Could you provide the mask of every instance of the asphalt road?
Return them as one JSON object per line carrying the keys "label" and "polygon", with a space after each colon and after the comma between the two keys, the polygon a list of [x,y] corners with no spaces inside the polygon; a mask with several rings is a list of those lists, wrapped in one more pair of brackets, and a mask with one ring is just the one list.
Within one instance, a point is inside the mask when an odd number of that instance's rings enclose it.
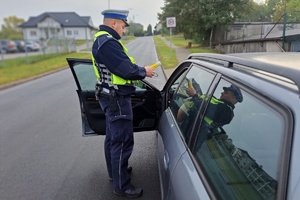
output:
{"label": "asphalt road", "polygon": [[[0,200],[7,200],[70,200],[95,200],[103,200],[126,199],[112,194],[112,184],[109,180],[107,175],[103,149],[104,136],[90,137],[81,137],[81,122],[78,97],[75,91],[76,87],[70,70],[66,69],[56,73],[0,91]],[[157,141],[157,131],[135,133],[135,143],[134,150],[129,162],[133,168],[132,177],[132,183],[145,189],[143,196],[138,199],[156,200],[160,199],[160,192],[156,153]],[[142,65],[154,63],[157,59],[154,44],[151,37],[144,37],[127,44],[130,54],[136,58],[138,64]],[[158,77],[150,79],[152,83],[162,87],[165,80],[162,72],[158,69]]]}

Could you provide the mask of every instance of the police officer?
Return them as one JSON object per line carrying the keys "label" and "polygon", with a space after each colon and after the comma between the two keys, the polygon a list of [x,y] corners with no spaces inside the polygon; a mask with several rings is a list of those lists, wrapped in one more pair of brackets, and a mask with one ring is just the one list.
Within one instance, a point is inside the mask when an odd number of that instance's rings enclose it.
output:
{"label": "police officer", "polygon": [[132,153],[134,143],[133,132],[133,126],[132,122],[133,118],[131,99],[130,95],[135,91],[134,84],[136,80],[144,79],[146,77],[152,77],[155,73],[153,69],[149,66],[141,67],[135,64],[134,58],[128,56],[128,51],[125,46],[121,43],[120,39],[125,32],[125,28],[130,25],[126,22],[129,11],[125,10],[115,10],[109,9],[102,12],[104,17],[103,24],[99,26],[99,31],[95,34],[94,43],[92,47],[92,58],[96,75],[98,79],[96,86],[96,95],[99,100],[99,103],[106,116],[106,125],[105,156],[109,177],[113,182],[113,192],[117,195],[124,196],[132,198],[141,196],[143,192],[142,188],[136,187],[131,184],[130,172],[132,168],[128,168],[128,160]]}

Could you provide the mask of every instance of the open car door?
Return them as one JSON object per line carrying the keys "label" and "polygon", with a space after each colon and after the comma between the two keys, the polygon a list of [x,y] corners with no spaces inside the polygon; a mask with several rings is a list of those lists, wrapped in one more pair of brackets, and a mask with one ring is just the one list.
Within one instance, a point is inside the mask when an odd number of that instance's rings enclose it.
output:
{"label": "open car door", "polygon": [[[77,86],[77,92],[79,100],[81,112],[82,124],[82,132],[83,136],[100,135],[105,135],[106,126],[105,123],[105,114],[101,108],[98,101],[95,97],[95,90],[96,76],[94,72],[93,65],[91,59],[86,59],[66,58],[72,73]],[[136,86],[136,92],[132,95],[133,121],[134,132],[152,130],[156,129],[157,123],[159,119],[160,112],[161,106],[161,96],[159,91],[155,87],[144,81],[138,81],[135,86]]]}

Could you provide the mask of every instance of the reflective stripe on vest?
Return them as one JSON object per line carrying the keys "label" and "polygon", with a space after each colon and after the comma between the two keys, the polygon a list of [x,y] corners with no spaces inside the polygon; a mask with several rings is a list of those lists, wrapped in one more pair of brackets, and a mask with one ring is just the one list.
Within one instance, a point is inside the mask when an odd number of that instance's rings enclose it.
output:
{"label": "reflective stripe on vest", "polygon": [[[212,97],[210,101],[210,104],[214,105],[216,106],[216,105],[220,104],[224,104],[224,102],[215,98],[216,97]],[[204,119],[207,124],[211,125],[214,121],[210,118],[206,116],[205,115]],[[201,95],[200,99],[201,98],[204,99],[207,98],[205,99],[209,98],[205,95]],[[228,107],[232,110],[233,110],[232,107],[229,106],[229,105],[225,105]],[[208,105],[210,106],[212,105]]]}
{"label": "reflective stripe on vest", "polygon": [[[132,80],[126,80],[110,72],[104,64],[101,64],[97,63],[92,53],[92,60],[95,73],[99,82],[102,83],[106,83],[110,86],[108,87],[113,87],[116,89],[118,89],[117,85],[131,85],[136,81]],[[116,40],[116,39],[111,36],[108,32],[104,31],[100,31],[96,33],[94,37],[94,41],[96,41],[97,38],[102,35],[109,35],[106,37],[111,37],[111,38]],[[126,54],[130,59],[133,64],[135,64],[136,63],[133,57],[128,56],[128,49],[125,47],[121,41],[117,40],[120,43],[123,49]],[[97,48],[99,49],[106,41],[105,41]],[[102,74],[102,77],[99,75]]]}

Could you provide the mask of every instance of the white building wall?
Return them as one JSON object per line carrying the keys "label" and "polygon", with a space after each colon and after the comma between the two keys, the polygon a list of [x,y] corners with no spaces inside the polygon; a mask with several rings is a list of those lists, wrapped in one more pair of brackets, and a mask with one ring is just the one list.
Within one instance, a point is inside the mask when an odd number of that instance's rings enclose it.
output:
{"label": "white building wall", "polygon": [[44,19],[44,20],[37,24],[37,27],[39,32],[40,38],[47,39],[54,37],[62,37],[63,35],[62,30],[61,32],[62,28],[60,24],[61,23],[59,23],[53,19],[49,17],[48,17]]}
{"label": "white building wall", "polygon": [[[42,21],[38,24],[36,28],[24,28],[23,31],[24,39],[27,40],[39,40],[43,39],[47,40],[54,37],[60,37],[58,38],[64,37],[72,39],[81,40],[92,40],[94,36],[95,31],[88,27],[61,27],[61,24],[54,20],[53,18],[47,17]],[[90,20],[89,24],[92,24],[92,21]]]}
{"label": "white building wall", "polygon": [[162,30],[162,24],[160,22],[158,25],[157,23],[156,30],[158,31]]}
{"label": "white building wall", "polygon": [[[261,35],[262,38],[271,31],[270,33],[282,32],[283,28],[283,24],[278,24],[274,26],[274,24],[268,23],[264,23],[254,22],[250,24],[246,23],[245,24],[239,23],[234,24],[230,26],[225,35],[225,40],[232,40],[244,38],[253,36],[257,36]],[[300,28],[300,24],[286,24],[286,30],[292,30]]]}
{"label": "white building wall", "polygon": [[271,41],[269,41],[265,43],[266,47],[266,52],[282,52],[281,44],[277,42]]}
{"label": "white building wall", "polygon": [[64,37],[72,39],[81,40],[92,40],[93,38],[93,31],[89,28],[81,27],[77,28],[76,27],[72,28],[46,28],[29,28],[23,29],[24,40],[39,40],[42,38],[44,39],[54,37]]}
{"label": "white building wall", "polygon": [[87,40],[85,39],[91,40],[93,38],[91,32],[92,31],[88,28],[83,27],[81,28],[73,27],[75,28],[64,28],[63,31],[64,37],[69,38],[75,38],[77,40]]}
{"label": "white building wall", "polygon": [[240,53],[259,52],[281,52],[282,50],[283,49],[279,46],[281,45],[275,41],[266,41],[264,42],[258,42],[233,44],[221,45],[216,46],[216,49],[220,52],[218,53],[223,53],[227,54],[232,53]]}
{"label": "white building wall", "polygon": [[41,37],[40,31],[36,28],[25,28],[27,29],[23,29],[23,34],[24,40],[39,40]]}

